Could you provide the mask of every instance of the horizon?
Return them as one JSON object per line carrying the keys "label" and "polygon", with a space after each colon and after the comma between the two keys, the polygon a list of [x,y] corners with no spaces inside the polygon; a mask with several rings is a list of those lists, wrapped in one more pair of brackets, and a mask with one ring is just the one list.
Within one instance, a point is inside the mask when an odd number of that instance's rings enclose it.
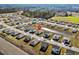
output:
{"label": "horizon", "polygon": [[67,7],[71,8],[69,7],[75,7],[79,8],[79,4],[0,4],[0,8],[5,7],[59,7],[63,8]]}

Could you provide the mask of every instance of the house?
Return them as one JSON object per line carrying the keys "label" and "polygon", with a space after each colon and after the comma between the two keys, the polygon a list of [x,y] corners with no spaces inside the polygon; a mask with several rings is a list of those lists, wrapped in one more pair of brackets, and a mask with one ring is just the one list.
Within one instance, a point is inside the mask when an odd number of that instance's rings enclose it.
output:
{"label": "house", "polygon": [[67,13],[65,12],[57,12],[56,11],[55,16],[67,16]]}
{"label": "house", "polygon": [[72,16],[74,16],[79,17],[79,12],[72,12]]}

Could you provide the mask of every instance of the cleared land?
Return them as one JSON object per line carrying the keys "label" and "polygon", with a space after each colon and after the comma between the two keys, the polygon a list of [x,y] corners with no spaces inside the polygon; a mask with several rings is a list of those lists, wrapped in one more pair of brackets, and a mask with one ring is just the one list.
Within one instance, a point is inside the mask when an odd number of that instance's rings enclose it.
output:
{"label": "cleared land", "polygon": [[79,17],[67,16],[69,17],[52,17],[51,19],[64,21],[69,22],[75,23],[79,23]]}

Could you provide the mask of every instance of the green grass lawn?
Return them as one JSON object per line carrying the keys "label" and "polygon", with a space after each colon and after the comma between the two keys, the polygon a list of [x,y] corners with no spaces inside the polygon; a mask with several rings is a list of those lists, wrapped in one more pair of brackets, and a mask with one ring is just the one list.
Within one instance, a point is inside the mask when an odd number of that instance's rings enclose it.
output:
{"label": "green grass lawn", "polygon": [[52,17],[52,19],[65,21],[69,22],[78,23],[79,23],[79,17],[67,16],[69,17]]}

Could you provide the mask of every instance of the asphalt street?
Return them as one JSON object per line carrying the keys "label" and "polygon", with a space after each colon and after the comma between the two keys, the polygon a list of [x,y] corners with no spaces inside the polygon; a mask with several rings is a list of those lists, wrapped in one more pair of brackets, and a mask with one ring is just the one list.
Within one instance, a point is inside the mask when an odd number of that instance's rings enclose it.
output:
{"label": "asphalt street", "polygon": [[4,39],[0,37],[0,50],[1,54],[8,55],[28,55],[28,53],[27,53],[15,46]]}
{"label": "asphalt street", "polygon": [[73,47],[64,46],[64,45],[58,42],[52,41],[54,40],[51,41],[46,39],[42,37],[38,37],[37,35],[28,33],[29,32],[25,33],[25,32],[12,27],[5,24],[6,23],[1,23],[0,21],[0,23],[8,28],[12,29],[16,31],[25,35],[28,35],[35,38],[36,39],[41,40],[39,41],[44,41],[45,39],[45,42],[55,45],[63,47],[67,49],[73,50],[74,51],[79,52],[79,48]]}

